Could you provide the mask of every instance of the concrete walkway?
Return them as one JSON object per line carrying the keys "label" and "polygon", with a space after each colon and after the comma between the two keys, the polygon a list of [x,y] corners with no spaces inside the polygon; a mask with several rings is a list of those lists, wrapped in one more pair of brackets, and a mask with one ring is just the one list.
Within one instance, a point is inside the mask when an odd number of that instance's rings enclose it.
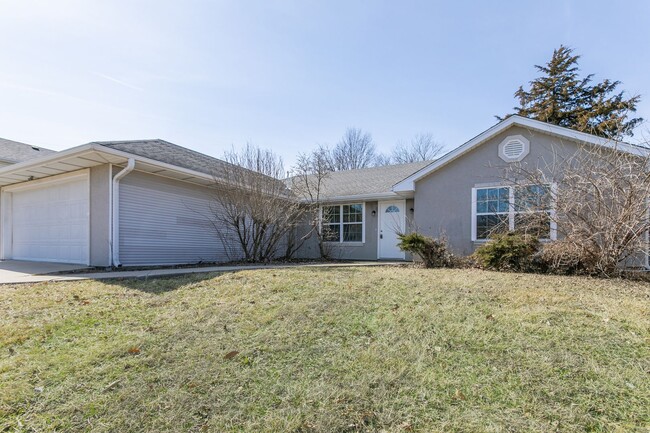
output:
{"label": "concrete walkway", "polygon": [[[293,268],[298,267],[329,268],[345,267],[402,265],[408,262],[390,262],[386,261],[374,262],[365,261],[353,262],[319,263],[302,264],[250,265],[223,266],[165,269],[113,271],[109,272],[44,275],[5,271],[2,265],[6,268],[14,261],[0,262],[0,284],[10,284],[33,283],[52,281],[102,280],[109,279],[139,278],[144,279],[148,278],[200,273],[223,272],[233,272],[247,270]],[[31,263],[34,269],[39,269],[35,262],[24,262],[20,265],[14,265],[14,268],[31,269],[26,263]],[[83,268],[79,266],[68,265],[72,269],[56,269],[49,272],[64,272],[68,270]],[[56,264],[47,264],[54,268]]]}

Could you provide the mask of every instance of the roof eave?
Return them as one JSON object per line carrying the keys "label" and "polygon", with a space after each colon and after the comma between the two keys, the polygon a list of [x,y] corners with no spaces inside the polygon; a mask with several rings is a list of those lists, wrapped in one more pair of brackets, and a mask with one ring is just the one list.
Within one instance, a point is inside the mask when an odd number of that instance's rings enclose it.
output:
{"label": "roof eave", "polygon": [[104,164],[124,164],[131,158],[135,159],[138,170],[174,179],[205,185],[213,184],[215,179],[212,175],[158,161],[130,153],[113,149],[94,143],[89,143],[59,152],[0,168],[0,186],[5,186],[74,171]]}
{"label": "roof eave", "polygon": [[[413,196],[409,194],[402,194],[390,191],[386,192],[372,193],[332,196],[323,197],[319,200],[324,203],[344,202],[361,201],[372,201],[391,200],[409,198]],[[303,202],[309,202],[309,199],[304,199]]]}

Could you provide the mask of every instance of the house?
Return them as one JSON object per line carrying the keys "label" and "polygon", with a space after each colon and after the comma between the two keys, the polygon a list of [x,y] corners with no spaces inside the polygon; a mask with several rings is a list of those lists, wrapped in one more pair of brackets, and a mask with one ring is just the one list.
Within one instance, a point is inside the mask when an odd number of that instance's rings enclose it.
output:
{"label": "house", "polygon": [[[159,139],[90,143],[58,152],[50,152],[0,168],[0,258],[77,263],[99,266],[122,265],[150,265],[226,261],[237,257],[235,243],[211,237],[212,223],[210,216],[215,210],[212,186],[228,163]],[[519,218],[511,205],[516,196],[504,178],[504,169],[514,162],[539,166],[551,163],[557,152],[575,152],[580,145],[611,146],[606,139],[518,116],[512,116],[487,130],[435,161],[338,172],[329,175],[323,190],[323,222],[329,234],[328,246],[342,259],[409,259],[396,246],[396,232],[414,228],[429,236],[446,236],[454,252],[466,255],[485,240],[492,226],[505,222],[514,229]],[[315,257],[319,251],[314,239],[309,239],[298,253],[298,257]],[[617,147],[637,153],[635,146],[618,142]],[[548,237],[552,240],[557,234],[549,222]]]}

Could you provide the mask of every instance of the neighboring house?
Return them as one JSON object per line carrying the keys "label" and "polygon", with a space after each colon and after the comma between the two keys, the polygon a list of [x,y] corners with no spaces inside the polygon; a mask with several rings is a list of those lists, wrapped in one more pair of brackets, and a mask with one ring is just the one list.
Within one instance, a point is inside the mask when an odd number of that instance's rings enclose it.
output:
{"label": "neighboring house", "polygon": [[[122,265],[148,265],[224,261],[236,259],[236,242],[216,239],[211,215],[216,212],[213,185],[227,162],[160,140],[143,140],[90,143],[0,168],[0,258],[77,263],[99,266]],[[550,163],[556,152],[574,152],[580,143],[608,146],[608,141],[595,136],[513,115],[435,161],[332,173],[326,181],[323,192],[330,242],[335,257],[354,259],[409,259],[396,246],[396,232],[415,228],[422,233],[434,236],[445,235],[456,253],[467,254],[484,241],[489,228],[506,220],[513,229],[518,217],[510,205],[515,193],[503,182],[504,167],[513,162],[532,164]],[[315,257],[319,248],[311,238],[298,253],[298,257]],[[555,236],[554,228],[549,226],[549,239]]]}
{"label": "neighboring house", "polygon": [[1,138],[0,139],[0,167],[2,167],[35,158],[45,155],[55,153],[55,151],[27,144]]}

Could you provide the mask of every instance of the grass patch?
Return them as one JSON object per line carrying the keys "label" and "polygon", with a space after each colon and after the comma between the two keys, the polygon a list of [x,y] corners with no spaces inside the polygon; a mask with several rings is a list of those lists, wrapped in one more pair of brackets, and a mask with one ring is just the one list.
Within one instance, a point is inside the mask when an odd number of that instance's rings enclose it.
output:
{"label": "grass patch", "polygon": [[367,268],[254,270],[235,273],[102,283],[93,281],[47,283],[0,287],[0,431],[185,432],[346,432],[369,431],[459,432],[580,431],[647,431],[650,426],[650,284],[627,281],[495,273],[475,270],[436,270],[389,268]]}

